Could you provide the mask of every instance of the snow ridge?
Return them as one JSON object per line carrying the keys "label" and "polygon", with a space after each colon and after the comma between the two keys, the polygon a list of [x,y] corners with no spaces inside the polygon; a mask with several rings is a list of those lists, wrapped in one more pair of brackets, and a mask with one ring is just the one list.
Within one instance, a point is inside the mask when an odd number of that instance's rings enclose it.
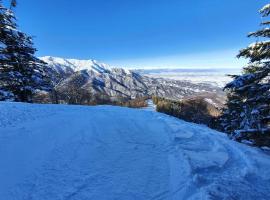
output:
{"label": "snow ridge", "polygon": [[63,58],[48,56],[44,56],[46,57],[40,57],[40,59],[47,63],[48,63],[49,66],[58,70],[69,71],[67,70],[72,70],[75,72],[83,70],[89,70],[93,71],[97,73],[103,73],[108,72],[112,69],[111,68],[109,65],[102,63],[100,63],[95,60],[87,60],[67,59]]}

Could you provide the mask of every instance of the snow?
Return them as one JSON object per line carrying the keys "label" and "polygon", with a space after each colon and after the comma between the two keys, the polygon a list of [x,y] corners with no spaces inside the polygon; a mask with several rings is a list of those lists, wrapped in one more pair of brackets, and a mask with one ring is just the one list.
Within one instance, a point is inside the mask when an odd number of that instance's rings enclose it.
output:
{"label": "snow", "polygon": [[[101,63],[95,60],[89,59],[91,60],[89,60],[67,59],[58,57],[46,56],[44,57],[40,57],[40,59],[47,63],[52,68],[54,68],[58,71],[62,70],[66,72],[71,69],[72,70],[75,72],[83,70],[89,70],[99,74],[102,73],[110,72],[113,68],[116,68],[103,63]],[[125,69],[124,68],[125,73],[129,74],[131,73],[129,70]]]}
{"label": "snow", "polygon": [[207,98],[203,99],[210,104],[216,107],[220,107],[211,99]]}
{"label": "snow", "polygon": [[139,109],[133,109],[109,106],[97,106],[93,107],[58,105],[36,105],[17,103],[1,102],[0,107],[0,199],[11,200],[33,199],[46,200],[53,200],[115,199],[119,200],[140,199],[151,199],[155,200],[168,199],[178,200],[187,199],[270,199],[270,160],[265,151],[229,140],[225,134],[214,131],[206,127],[186,122],[160,113]]}
{"label": "snow", "polygon": [[0,99],[5,99],[5,101],[13,101],[14,99],[14,94],[12,92],[6,91],[0,89]]}
{"label": "snow", "polygon": [[153,99],[149,99],[145,102],[147,103],[147,107],[141,109],[151,111],[156,111],[156,106],[152,100]]}
{"label": "snow", "polygon": [[59,68],[65,71],[69,70],[70,69],[76,72],[78,71],[85,70],[91,70],[97,73],[103,73],[107,71],[110,71],[110,67],[108,65],[101,63],[99,63],[95,60],[86,60],[68,59],[56,57],[46,56],[45,57],[41,57],[40,59],[47,63],[50,67],[55,68],[58,70],[59,70]]}
{"label": "snow", "polygon": [[249,80],[253,80],[255,78],[255,74],[245,74],[241,76],[239,76],[225,86],[225,88],[235,88],[233,87],[238,88],[243,87],[243,86],[251,81]]}
{"label": "snow", "polygon": [[261,13],[265,12],[270,9],[270,4],[266,4],[260,11]]}
{"label": "snow", "polygon": [[128,75],[132,74],[130,70],[123,68],[116,67],[108,65],[109,64],[102,63],[92,59],[86,60],[72,59],[68,59],[57,57],[47,56],[43,56],[45,57],[40,57],[40,59],[47,63],[49,67],[55,69],[59,72],[63,71],[66,72],[72,71],[73,72],[84,71],[82,70],[92,71],[98,74],[109,73],[113,71],[121,70]]}

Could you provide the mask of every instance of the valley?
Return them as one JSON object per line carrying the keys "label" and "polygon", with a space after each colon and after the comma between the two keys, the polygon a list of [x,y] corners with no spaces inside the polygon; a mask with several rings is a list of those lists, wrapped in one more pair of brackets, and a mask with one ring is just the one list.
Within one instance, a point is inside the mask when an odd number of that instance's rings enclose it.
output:
{"label": "valley", "polygon": [[53,90],[57,93],[59,101],[73,104],[77,102],[69,102],[69,99],[72,94],[72,90],[76,92],[73,99],[78,95],[78,91],[81,91],[83,97],[78,97],[85,99],[79,101],[87,101],[87,98],[95,98],[95,96],[103,96],[104,99],[109,102],[125,101],[138,98],[156,96],[173,100],[179,100],[191,96],[195,96],[201,94],[209,94],[209,98],[212,98],[213,94],[220,96],[224,95],[220,87],[207,83],[193,83],[192,81],[184,80],[176,80],[165,78],[150,77],[139,71],[114,67],[92,60],[84,60],[66,59],[46,56],[48,57],[42,57],[41,59],[48,64],[47,75],[51,81]]}

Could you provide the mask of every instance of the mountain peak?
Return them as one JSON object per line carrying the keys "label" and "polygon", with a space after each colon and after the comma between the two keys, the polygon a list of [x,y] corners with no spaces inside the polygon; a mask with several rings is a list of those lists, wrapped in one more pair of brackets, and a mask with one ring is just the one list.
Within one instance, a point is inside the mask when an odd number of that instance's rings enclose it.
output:
{"label": "mountain peak", "polygon": [[111,68],[109,65],[103,63],[99,63],[98,61],[92,59],[86,60],[73,59],[69,59],[57,57],[47,56],[43,56],[45,57],[40,57],[40,59],[46,62],[52,68],[56,69],[57,71],[61,70],[66,71],[71,70],[76,72],[77,71],[86,70],[93,71],[97,73],[101,73],[108,72],[112,69]]}

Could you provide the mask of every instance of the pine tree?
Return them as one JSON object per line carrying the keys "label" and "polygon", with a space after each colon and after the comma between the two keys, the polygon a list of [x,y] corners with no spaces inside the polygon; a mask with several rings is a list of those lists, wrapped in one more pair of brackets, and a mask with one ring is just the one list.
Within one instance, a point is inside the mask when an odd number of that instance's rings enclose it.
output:
{"label": "pine tree", "polygon": [[15,0],[11,0],[10,7],[10,9],[15,8],[17,5],[17,1]]}
{"label": "pine tree", "polygon": [[45,63],[34,56],[36,50],[33,46],[32,37],[28,36],[22,32],[17,29],[16,18],[12,9],[16,6],[16,1],[12,0],[11,4],[10,9],[4,7],[0,0],[0,100],[13,100],[18,101],[31,102],[35,90],[40,89],[47,89],[45,88],[50,85],[46,82],[45,73]]}
{"label": "pine tree", "polygon": [[[240,141],[247,140],[259,146],[266,145],[270,146],[270,83],[269,79],[270,67],[270,39],[266,40],[258,41],[252,44],[246,48],[241,50],[238,56],[249,59],[249,64],[245,67],[244,67],[242,75],[238,76],[234,76],[234,80],[225,86],[228,98],[227,103],[227,107],[224,111],[221,120],[224,131],[230,134],[235,139]],[[249,34],[248,37],[254,37],[258,39],[263,38],[270,38],[270,21],[265,21],[260,24],[265,27]],[[260,12],[265,19],[270,15],[270,3],[260,10]]]}

